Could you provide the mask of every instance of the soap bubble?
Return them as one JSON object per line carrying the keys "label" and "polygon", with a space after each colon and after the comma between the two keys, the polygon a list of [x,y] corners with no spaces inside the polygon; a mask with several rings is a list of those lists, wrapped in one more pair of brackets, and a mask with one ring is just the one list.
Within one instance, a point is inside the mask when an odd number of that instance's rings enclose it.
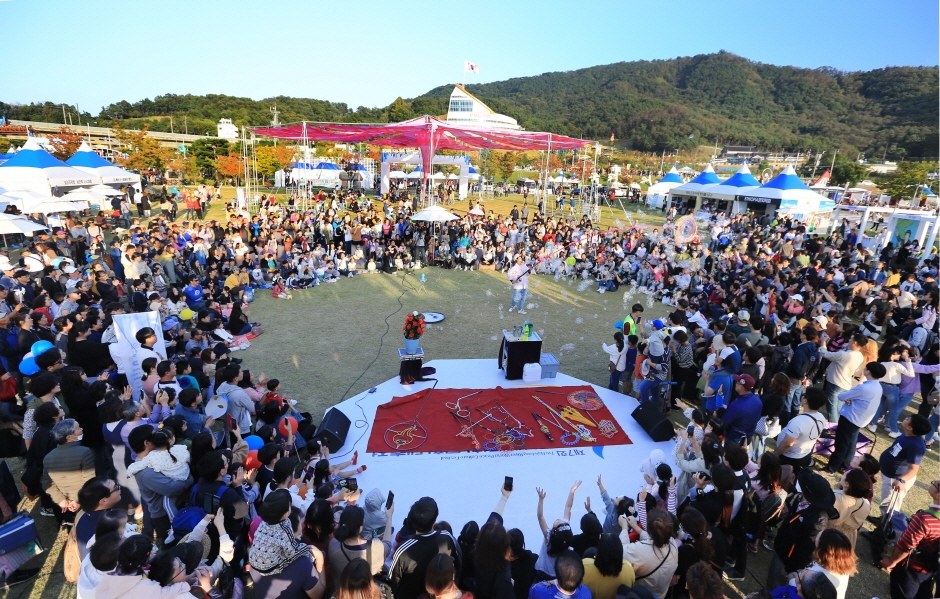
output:
{"label": "soap bubble", "polygon": [[603,302],[604,304],[608,304],[608,300],[606,298]]}
{"label": "soap bubble", "polygon": [[582,336],[578,339],[582,341],[584,340],[584,336]]}
{"label": "soap bubble", "polygon": [[584,292],[587,288],[591,286],[592,282],[593,281],[587,280],[583,280],[578,286],[578,291],[580,292]]}
{"label": "soap bubble", "polygon": [[563,290],[561,292],[562,297],[567,297],[568,295],[567,291]]}
{"label": "soap bubble", "polygon": [[494,336],[491,336],[491,341],[495,341],[499,339],[498,338],[496,335],[492,335]]}
{"label": "soap bubble", "polygon": [[624,223],[618,218],[619,219],[615,219],[614,224],[616,228],[622,228],[624,227]]}
{"label": "soap bubble", "polygon": [[572,343],[567,343],[569,344],[565,344],[560,347],[560,351],[570,351],[574,350],[576,346]]}
{"label": "soap bubble", "polygon": [[456,309],[455,312],[455,314],[459,314],[461,310],[460,309]]}
{"label": "soap bubble", "polygon": [[488,297],[492,296],[492,291],[488,289],[487,288],[486,292],[485,292]]}
{"label": "soap bubble", "polygon": [[544,333],[544,329],[540,329],[537,331],[540,336],[542,336]]}
{"label": "soap bubble", "polygon": [[536,304],[532,303],[528,303],[526,306],[527,311],[528,310],[531,310],[537,307]]}
{"label": "soap bubble", "polygon": [[583,322],[583,318],[581,317],[579,317],[575,319],[575,323],[578,324],[582,324]]}
{"label": "soap bubble", "polygon": [[597,319],[599,315],[595,313],[593,316],[594,319]]}
{"label": "soap bubble", "polygon": [[560,272],[556,272],[554,276],[554,281],[557,282],[561,280],[562,275]]}
{"label": "soap bubble", "polygon": [[499,318],[500,319],[504,319],[505,317],[503,313],[501,312],[500,311]]}
{"label": "soap bubble", "polygon": [[498,306],[498,310],[501,311],[502,311],[504,307],[503,304],[499,304]]}

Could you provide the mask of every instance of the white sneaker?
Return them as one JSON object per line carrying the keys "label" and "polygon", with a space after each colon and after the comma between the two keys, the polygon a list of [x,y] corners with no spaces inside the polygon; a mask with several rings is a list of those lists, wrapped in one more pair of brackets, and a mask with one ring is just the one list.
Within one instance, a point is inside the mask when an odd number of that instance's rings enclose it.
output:
{"label": "white sneaker", "polygon": [[606,292],[606,288],[601,288],[597,291],[600,293],[604,293]]}
{"label": "white sneaker", "polygon": [[516,309],[514,307],[510,307],[508,310],[508,312],[512,312]]}
{"label": "white sneaker", "polygon": [[892,439],[900,437],[903,434],[900,432],[888,432],[887,435]]}
{"label": "white sneaker", "polygon": [[523,310],[520,309],[518,312],[520,315],[524,315],[528,313],[527,312]]}
{"label": "white sneaker", "polygon": [[865,428],[871,432],[876,433],[877,431],[877,424],[873,423],[865,427]]}

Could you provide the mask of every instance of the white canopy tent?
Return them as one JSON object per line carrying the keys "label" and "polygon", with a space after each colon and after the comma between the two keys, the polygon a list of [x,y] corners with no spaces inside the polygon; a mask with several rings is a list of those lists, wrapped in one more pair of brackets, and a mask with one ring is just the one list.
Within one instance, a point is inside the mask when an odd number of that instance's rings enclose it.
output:
{"label": "white canopy tent", "polygon": [[0,235],[15,234],[25,234],[30,235],[34,232],[49,229],[45,226],[34,222],[22,216],[0,213]]}
{"label": "white canopy tent", "polygon": [[67,188],[101,183],[100,177],[72,167],[59,160],[43,149],[34,138],[29,138],[22,148],[10,159],[0,165],[0,184],[7,188],[16,187],[48,194],[55,188]]}
{"label": "white canopy tent", "polygon": [[668,193],[674,188],[684,184],[684,181],[674,165],[669,172],[659,181],[648,188],[646,196],[646,205],[658,208],[662,206]]}
{"label": "white canopy tent", "polygon": [[92,175],[98,176],[103,184],[126,184],[133,185],[140,190],[141,176],[137,174],[114,165],[98,155],[83,141],[76,153],[66,161],[67,165]]}

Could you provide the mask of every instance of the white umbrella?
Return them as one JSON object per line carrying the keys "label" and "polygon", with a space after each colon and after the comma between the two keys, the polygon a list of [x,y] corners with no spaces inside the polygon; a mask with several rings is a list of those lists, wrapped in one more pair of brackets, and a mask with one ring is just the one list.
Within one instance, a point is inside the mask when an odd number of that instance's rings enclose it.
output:
{"label": "white umbrella", "polygon": [[71,202],[56,198],[51,200],[28,202],[23,202],[20,207],[23,212],[31,214],[34,213],[48,214],[62,212],[81,211],[85,209],[85,206],[79,203]]}
{"label": "white umbrella", "polygon": [[62,199],[73,202],[92,204],[99,204],[108,198],[105,194],[94,192],[84,188],[80,188],[67,192],[62,198]]}
{"label": "white umbrella", "polygon": [[474,208],[469,211],[470,215],[484,216],[485,214],[483,210],[479,208]]}
{"label": "white umbrella", "polygon": [[14,202],[19,201],[41,201],[55,197],[48,193],[44,193],[23,189],[16,189],[14,190],[7,190],[3,195],[13,200]]}
{"label": "white umbrella", "polygon": [[42,230],[47,230],[47,227],[29,220],[22,216],[0,213],[0,235],[30,233]]}
{"label": "white umbrella", "polygon": [[119,196],[124,194],[121,191],[109,186],[102,184],[97,184],[87,189],[93,192],[98,193],[109,196]]}
{"label": "white umbrella", "polygon": [[446,177],[449,180],[457,180],[459,179],[458,175],[452,173]]}
{"label": "white umbrella", "polygon": [[394,170],[396,171],[391,171],[389,174],[389,178],[407,178],[407,174],[404,172],[400,170]]}
{"label": "white umbrella", "polygon": [[437,205],[434,205],[424,209],[412,216],[412,221],[439,222],[447,222],[447,221],[459,219],[459,217],[451,213],[445,209]]}

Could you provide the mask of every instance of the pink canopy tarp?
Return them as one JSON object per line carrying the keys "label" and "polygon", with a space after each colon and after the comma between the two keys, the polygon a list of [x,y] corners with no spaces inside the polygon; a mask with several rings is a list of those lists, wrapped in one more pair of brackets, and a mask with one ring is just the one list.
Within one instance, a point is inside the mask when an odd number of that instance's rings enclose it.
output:
{"label": "pink canopy tarp", "polygon": [[259,136],[298,141],[328,141],[340,143],[365,143],[394,148],[419,148],[422,154],[424,178],[431,169],[431,161],[437,150],[471,151],[481,149],[490,149],[520,151],[533,150],[559,150],[576,149],[588,146],[592,142],[550,133],[478,128],[459,126],[426,115],[398,123],[382,124],[364,124],[305,122],[277,127],[255,127],[250,129]]}

